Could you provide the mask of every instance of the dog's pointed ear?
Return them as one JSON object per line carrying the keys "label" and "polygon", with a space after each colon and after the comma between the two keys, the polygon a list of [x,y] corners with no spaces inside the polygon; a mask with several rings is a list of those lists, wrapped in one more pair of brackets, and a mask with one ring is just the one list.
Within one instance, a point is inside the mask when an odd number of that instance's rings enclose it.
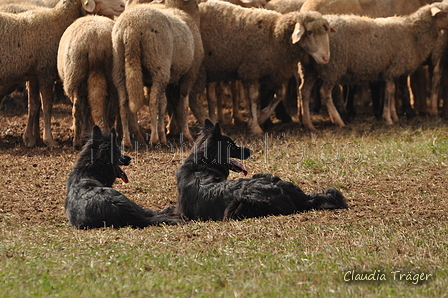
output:
{"label": "dog's pointed ear", "polygon": [[214,127],[213,130],[213,135],[218,136],[219,136],[223,133],[221,133],[221,128],[219,122],[217,122]]}
{"label": "dog's pointed ear", "polygon": [[98,140],[102,139],[102,133],[100,128],[98,127],[100,126],[95,125],[92,130],[92,139],[94,140]]}
{"label": "dog's pointed ear", "polygon": [[212,122],[208,119],[206,119],[204,125],[204,130],[210,130],[214,128],[214,126]]}

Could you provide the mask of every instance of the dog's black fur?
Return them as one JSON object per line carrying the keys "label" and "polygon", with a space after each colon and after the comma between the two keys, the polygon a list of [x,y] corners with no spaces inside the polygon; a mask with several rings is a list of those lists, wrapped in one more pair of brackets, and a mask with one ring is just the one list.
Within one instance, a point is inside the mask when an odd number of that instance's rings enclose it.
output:
{"label": "dog's black fur", "polygon": [[81,229],[108,227],[118,228],[128,226],[139,228],[162,223],[172,224],[181,222],[181,217],[157,214],[158,212],[143,208],[112,187],[116,178],[121,178],[124,182],[128,182],[127,176],[120,166],[130,164],[131,157],[124,155],[116,144],[116,137],[115,130],[111,129],[111,135],[103,136],[99,127],[94,126],[90,140],[85,145],[80,153],[73,169],[68,178],[66,185],[67,193],[65,205],[66,213],[71,225]]}
{"label": "dog's black fur", "polygon": [[202,130],[201,135],[196,142],[193,151],[176,173],[178,188],[178,199],[177,212],[189,219],[196,220],[208,220],[239,219],[272,215],[285,215],[315,209],[327,209],[348,208],[344,196],[338,191],[332,188],[328,189],[325,194],[313,193],[307,195],[297,186],[270,174],[257,174],[249,179],[227,180],[229,170],[247,173],[243,165],[231,158],[246,159],[252,154],[250,149],[237,146],[231,138],[222,134],[219,124],[214,125],[207,119]]}

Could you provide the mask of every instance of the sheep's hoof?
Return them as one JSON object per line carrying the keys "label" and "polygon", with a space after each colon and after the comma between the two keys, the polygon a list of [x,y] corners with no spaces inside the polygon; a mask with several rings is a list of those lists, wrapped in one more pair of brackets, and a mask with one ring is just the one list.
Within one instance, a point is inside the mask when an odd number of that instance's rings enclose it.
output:
{"label": "sheep's hoof", "polygon": [[36,145],[36,141],[35,138],[27,136],[24,135],[23,138],[23,142],[26,147],[33,147]]}
{"label": "sheep's hoof", "polygon": [[122,143],[122,149],[123,147],[125,151],[129,151],[132,150],[132,145],[130,139],[126,138],[123,138]]}
{"label": "sheep's hoof", "polygon": [[438,116],[438,111],[436,110],[431,110],[428,112],[429,116],[434,117]]}
{"label": "sheep's hoof", "polygon": [[189,130],[188,128],[188,130],[183,132],[183,136],[184,140],[188,141],[189,142],[193,142],[194,140],[194,139],[191,134]]}
{"label": "sheep's hoof", "polygon": [[393,124],[394,123],[400,122],[399,121],[399,117],[395,115],[395,116],[392,117]]}
{"label": "sheep's hoof", "polygon": [[151,137],[150,140],[150,144],[153,148],[161,143],[158,137],[156,138]]}
{"label": "sheep's hoof", "polygon": [[59,143],[53,139],[48,139],[50,140],[44,140],[44,144],[48,147],[58,147],[59,145]]}
{"label": "sheep's hoof", "polygon": [[167,143],[167,139],[165,134],[164,134],[160,136],[160,143],[164,144]]}
{"label": "sheep's hoof", "polygon": [[264,133],[260,126],[252,126],[251,129],[251,133],[256,136],[263,136]]}
{"label": "sheep's hoof", "polygon": [[393,119],[385,119],[386,126],[387,125],[392,125],[395,123],[391,120]]}
{"label": "sheep's hoof", "polygon": [[26,131],[25,129],[25,133],[24,133],[22,138],[23,140],[23,145],[24,143],[26,147],[32,147],[36,146],[37,140],[38,139],[34,137],[33,134],[28,133],[27,135]]}
{"label": "sheep's hoof", "polygon": [[310,121],[303,121],[303,119],[301,124],[306,127],[306,128],[312,132],[317,132],[317,130],[314,126]]}

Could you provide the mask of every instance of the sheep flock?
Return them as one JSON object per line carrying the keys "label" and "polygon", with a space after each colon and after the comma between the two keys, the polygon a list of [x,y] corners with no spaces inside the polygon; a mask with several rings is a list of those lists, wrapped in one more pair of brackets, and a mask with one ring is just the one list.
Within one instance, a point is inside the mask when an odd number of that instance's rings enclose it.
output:
{"label": "sheep flock", "polygon": [[[123,144],[127,149],[133,148],[131,138],[154,145],[167,142],[167,134],[180,134],[182,139],[193,141],[189,126],[189,111],[201,126],[206,118],[224,123],[223,106],[231,105],[233,122],[247,121],[248,131],[256,136],[264,133],[263,126],[274,114],[283,121],[298,121],[311,131],[315,130],[311,111],[321,103],[325,106],[331,121],[340,128],[347,125],[349,118],[355,114],[354,101],[362,101],[372,106],[372,113],[388,125],[397,124],[400,115],[427,115],[448,118],[448,46],[448,1],[417,0],[190,0],[2,0],[0,4],[0,101],[16,89],[26,87],[28,112],[23,134],[23,145],[31,147],[42,141],[48,146],[58,146],[51,133],[52,105],[59,84],[72,104],[73,148],[80,149],[87,134],[96,123],[107,133],[114,126],[121,132]],[[145,138],[137,114],[145,104],[150,112],[150,138]],[[41,108],[44,126],[42,139],[40,135],[39,121]],[[242,115],[242,107],[247,108],[247,120]]]}

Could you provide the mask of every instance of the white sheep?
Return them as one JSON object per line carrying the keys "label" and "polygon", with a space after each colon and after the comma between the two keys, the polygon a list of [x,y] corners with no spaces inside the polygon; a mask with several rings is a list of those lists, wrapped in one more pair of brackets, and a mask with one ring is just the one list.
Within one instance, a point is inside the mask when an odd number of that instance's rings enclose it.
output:
{"label": "white sheep", "polygon": [[387,16],[402,15],[407,15],[412,13],[420,7],[429,3],[435,2],[432,0],[305,0],[301,8],[301,11],[318,11],[324,14],[351,14],[367,16],[374,18]]}
{"label": "white sheep", "polygon": [[0,13],[0,39],[2,43],[0,50],[0,86],[10,85],[28,80],[28,118],[23,140],[26,147],[35,145],[39,137],[39,113],[41,101],[44,117],[44,125],[43,140],[47,145],[56,146],[57,142],[53,140],[51,133],[51,113],[53,97],[53,82],[58,79],[57,66],[57,52],[60,38],[65,30],[73,21],[87,13],[93,13],[111,16],[116,15],[124,6],[123,0],[62,0],[53,8],[43,8],[39,7],[19,14]]}
{"label": "white sheep", "polygon": [[83,138],[94,123],[101,126],[106,135],[112,126],[118,113],[118,99],[112,76],[112,63],[113,59],[112,48],[112,30],[115,22],[109,18],[101,16],[85,16],[77,20],[67,28],[60,40],[57,62],[59,75],[63,83],[65,93],[73,103],[72,111],[74,136],[73,145],[76,150],[81,149]]}
{"label": "white sheep", "polygon": [[[285,15],[272,11],[257,9],[249,9],[218,1],[209,1],[200,4],[201,26],[201,34],[204,46],[204,55],[203,66],[206,73],[207,82],[241,80],[243,84],[249,91],[251,118],[249,125],[252,133],[260,135],[262,131],[259,124],[268,118],[278,102],[282,99],[283,86],[287,81],[297,70],[297,64],[308,51],[318,63],[327,63],[330,55],[329,51],[328,34],[330,27],[319,12],[311,12],[303,13],[295,12]],[[278,88],[278,99],[274,101],[258,115],[258,92],[259,80],[264,77],[269,77]]]}
{"label": "white sheep", "polygon": [[295,11],[300,11],[301,7],[305,1],[306,0],[270,0],[265,6],[265,8],[269,10],[273,10],[279,12],[283,14]]}
{"label": "white sheep", "polygon": [[[305,0],[300,11],[318,11],[324,14],[351,14],[367,16],[372,18],[396,16],[397,15],[407,15],[414,12],[424,5],[434,2],[433,0]],[[419,67],[410,77],[410,87],[408,90],[407,75],[405,75],[396,80],[396,87],[402,95],[402,112],[409,116],[416,115],[410,104],[410,88],[414,96],[414,108],[417,106],[426,106],[426,74],[423,67]],[[380,116],[380,106],[379,108],[380,99],[384,98],[384,94],[378,93],[380,88],[377,82],[369,82],[373,86],[372,95],[372,102],[374,111],[377,116]],[[354,112],[353,101],[353,92],[349,92],[347,100],[347,108]],[[425,111],[425,108],[420,109]]]}
{"label": "white sheep", "polygon": [[[51,7],[51,6],[52,3],[47,3],[46,1],[42,0],[2,0],[1,4],[0,2],[0,7],[8,5],[17,5],[32,6],[37,7],[35,6],[46,7]],[[53,8],[55,5],[52,6]]]}
{"label": "white sheep", "polygon": [[130,139],[129,122],[129,113],[135,114],[145,103],[143,88],[144,83],[150,87],[149,98],[149,104],[151,115],[151,144],[164,143],[166,139],[164,120],[167,102],[165,90],[169,87],[176,91],[177,97],[174,106],[179,119],[178,123],[186,140],[193,140],[188,125],[188,97],[197,75],[203,56],[203,49],[199,29],[199,14],[196,0],[166,0],[164,4],[137,4],[130,6],[117,20],[112,33],[114,56],[114,81],[118,92],[120,104],[120,113],[123,129],[123,143],[126,148],[132,147]]}
{"label": "white sheep", "polygon": [[347,84],[386,80],[386,91],[385,102],[382,116],[388,125],[398,120],[395,108],[394,96],[395,86],[393,80],[402,75],[411,73],[424,62],[436,45],[441,29],[448,29],[448,22],[446,15],[448,8],[448,3],[442,2],[424,6],[414,13],[408,16],[399,16],[384,18],[372,18],[350,15],[326,15],[325,17],[337,33],[330,35],[330,49],[333,56],[327,65],[319,65],[310,60],[310,63],[302,63],[301,68],[302,83],[300,87],[303,102],[302,109],[303,123],[314,130],[309,113],[309,100],[311,89],[317,76],[323,81],[320,91],[321,98],[326,105],[332,121],[341,127],[345,125],[334,105],[331,95],[331,91],[336,84]]}

